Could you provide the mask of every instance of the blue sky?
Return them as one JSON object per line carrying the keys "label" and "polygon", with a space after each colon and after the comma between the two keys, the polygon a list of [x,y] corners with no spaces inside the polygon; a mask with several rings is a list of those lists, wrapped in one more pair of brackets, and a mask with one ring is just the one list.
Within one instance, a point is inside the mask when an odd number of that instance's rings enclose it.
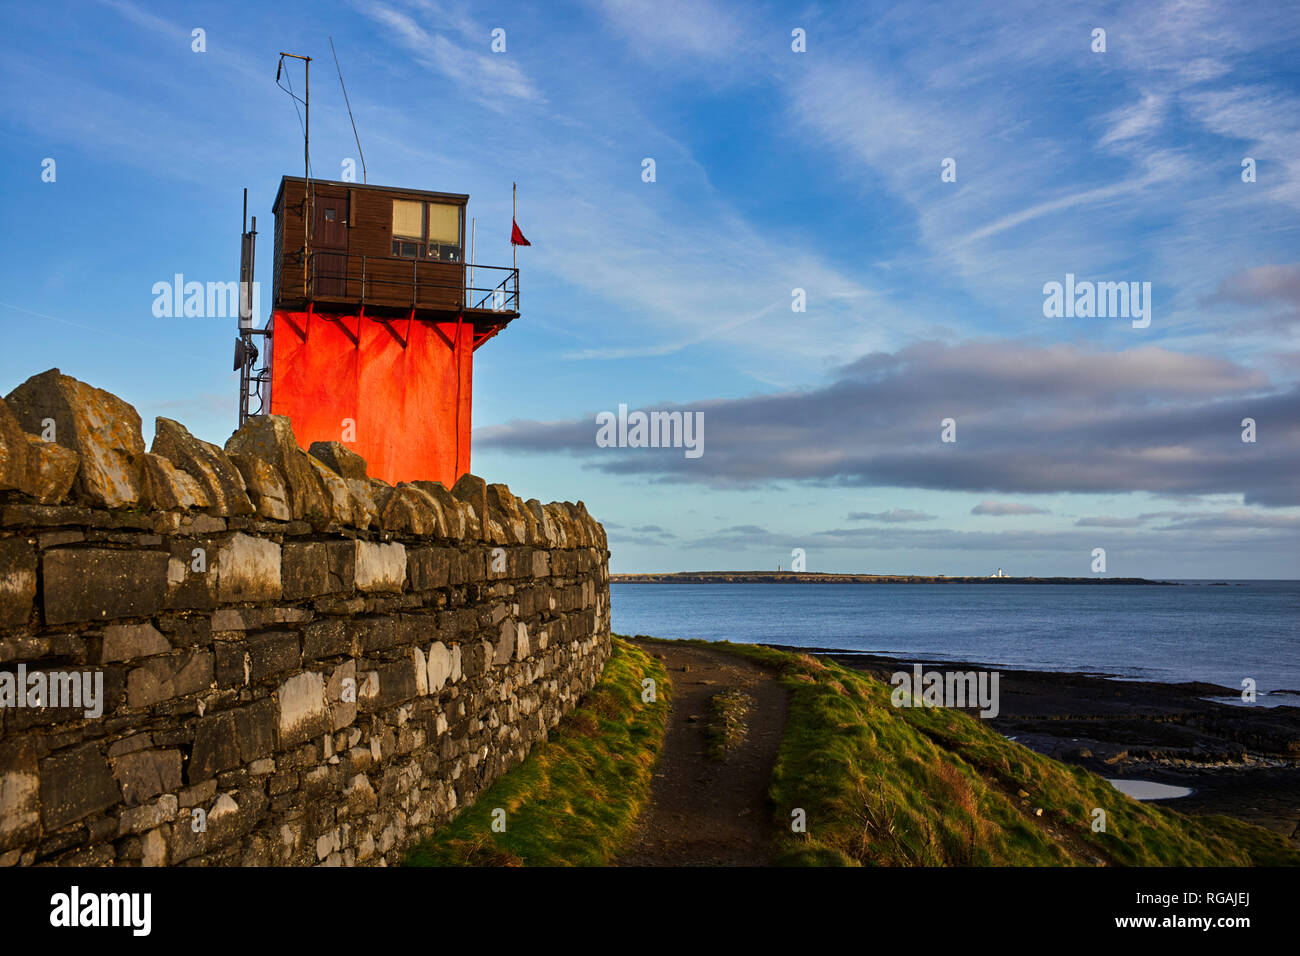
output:
{"label": "blue sky", "polygon": [[[1300,577],[1300,83],[1300,12],[1284,3],[978,4],[473,3],[153,4],[108,0],[6,8],[0,15],[4,188],[11,219],[0,299],[0,390],[53,366],[129,399],[147,423],[164,414],[221,443],[236,424],[230,321],[154,318],[152,285],[178,272],[202,282],[236,277],[242,187],[262,230],[258,275],[269,282],[271,205],[281,174],[301,175],[301,136],[291,101],[273,82],[279,50],[311,54],[313,174],[334,180],[357,153],[328,47],[335,38],[372,183],[470,193],[480,262],[509,262],[510,182],[519,181],[519,223],[534,245],[520,251],[523,317],[476,354],[474,471],[527,497],[581,499],[609,528],[614,571],[777,567],[803,547],[809,570],[1088,575],[1094,547],[1106,548],[1108,574],[1177,577]],[[688,461],[679,449],[597,448],[595,414],[622,405],[704,412],[704,455]],[[1125,318],[1045,318],[1043,286],[1070,273],[1082,280],[1150,282],[1151,326],[1138,330]],[[1257,419],[1257,442],[1240,441],[1242,417]],[[939,442],[944,417],[957,420],[957,442]],[[40,179],[45,157],[57,161],[55,183]],[[493,29],[505,29],[506,52],[491,52]],[[1255,159],[1256,182],[1241,181],[1244,157]],[[192,52],[192,29],[205,30],[206,52]],[[940,180],[945,158],[956,160],[956,182]],[[806,53],[792,51],[792,30],[806,31]],[[807,311],[791,311],[793,289],[805,290]],[[1092,51],[1094,29],[1106,30],[1106,52]],[[642,181],[643,159],[655,160],[655,182]]]}

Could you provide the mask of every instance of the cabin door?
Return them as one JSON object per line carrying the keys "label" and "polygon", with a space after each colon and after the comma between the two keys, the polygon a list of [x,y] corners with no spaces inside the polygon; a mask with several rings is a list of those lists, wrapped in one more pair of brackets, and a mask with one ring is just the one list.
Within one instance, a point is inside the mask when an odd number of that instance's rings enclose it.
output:
{"label": "cabin door", "polygon": [[327,296],[360,298],[359,278],[354,289],[348,289],[348,224],[349,204],[347,196],[335,197],[317,193],[315,200],[315,217],[312,248],[313,268],[313,296]]}

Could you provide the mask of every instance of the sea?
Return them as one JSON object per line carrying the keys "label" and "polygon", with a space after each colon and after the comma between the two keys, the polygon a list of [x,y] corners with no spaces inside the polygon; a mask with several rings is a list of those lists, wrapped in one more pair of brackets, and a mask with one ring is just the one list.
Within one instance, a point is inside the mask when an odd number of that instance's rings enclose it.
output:
{"label": "sea", "polygon": [[610,586],[613,632],[671,638],[778,644],[869,653],[911,660],[962,661],[1002,668],[1077,672],[1159,682],[1203,681],[1236,689],[1252,678],[1261,703],[1300,705],[1300,696],[1268,692],[1300,689],[1300,581],[1245,580],[1237,581],[1179,581],[1170,586],[1124,585],[978,584],[731,583],[706,584],[615,583]]}

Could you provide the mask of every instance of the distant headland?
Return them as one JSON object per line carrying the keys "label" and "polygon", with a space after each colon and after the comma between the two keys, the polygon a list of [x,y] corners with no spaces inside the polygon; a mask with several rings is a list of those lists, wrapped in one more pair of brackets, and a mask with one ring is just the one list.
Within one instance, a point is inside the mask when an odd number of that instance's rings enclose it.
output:
{"label": "distant headland", "polygon": [[1158,581],[1133,577],[1050,577],[972,576],[824,573],[776,571],[694,571],[609,574],[611,583],[896,583],[1071,584],[1128,585],[1174,585],[1174,582]]}

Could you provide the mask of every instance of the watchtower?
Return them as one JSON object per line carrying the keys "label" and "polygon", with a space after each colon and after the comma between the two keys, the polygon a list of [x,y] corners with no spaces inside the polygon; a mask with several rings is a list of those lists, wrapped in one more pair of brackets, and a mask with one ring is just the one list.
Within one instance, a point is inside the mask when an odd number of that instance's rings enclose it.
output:
{"label": "watchtower", "polygon": [[284,176],[275,200],[273,301],[267,339],[270,393],[262,401],[268,413],[288,416],[303,448],[315,441],[339,441],[367,459],[370,475],[387,481],[438,480],[449,487],[470,468],[471,407],[474,351],[519,316],[518,272],[516,268],[466,263],[466,195]]}

